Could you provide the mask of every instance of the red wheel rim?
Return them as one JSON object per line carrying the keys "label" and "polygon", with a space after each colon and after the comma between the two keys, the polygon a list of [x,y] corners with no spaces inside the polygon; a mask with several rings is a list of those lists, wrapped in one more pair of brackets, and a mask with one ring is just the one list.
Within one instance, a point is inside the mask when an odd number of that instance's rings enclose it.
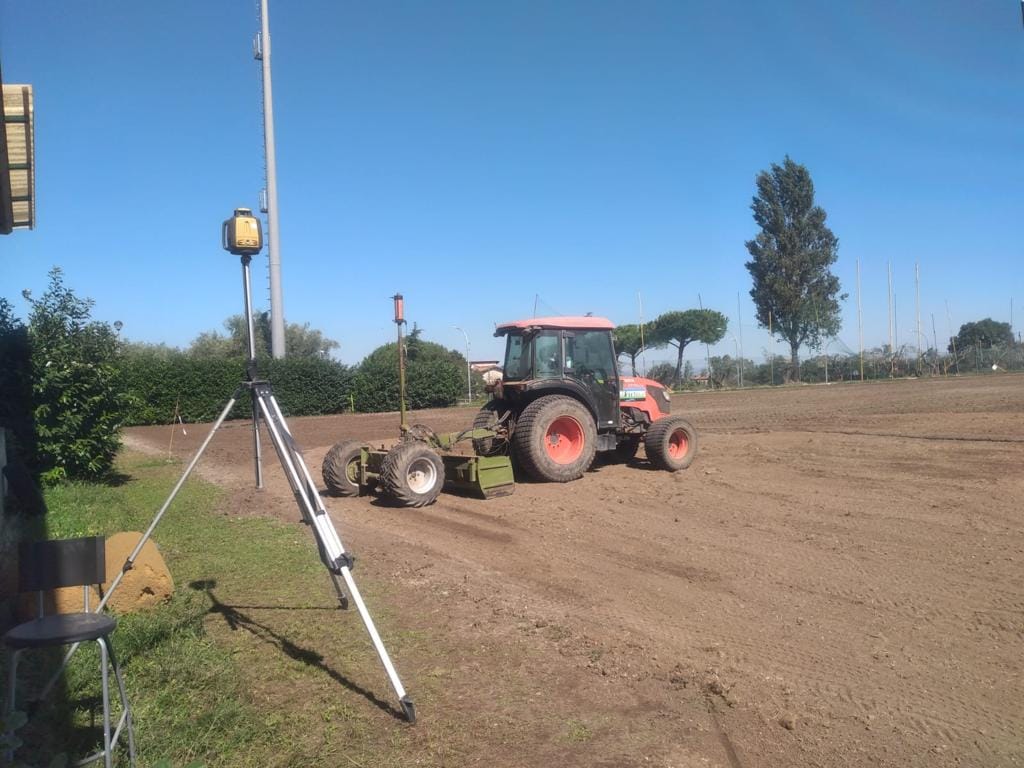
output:
{"label": "red wheel rim", "polygon": [[674,459],[681,459],[686,455],[689,449],[689,442],[688,437],[685,431],[681,429],[677,429],[671,434],[668,449],[669,455]]}
{"label": "red wheel rim", "polygon": [[561,416],[553,421],[549,426],[545,434],[544,444],[548,457],[558,464],[568,464],[578,459],[584,451],[585,435],[582,425],[576,420],[569,416]]}

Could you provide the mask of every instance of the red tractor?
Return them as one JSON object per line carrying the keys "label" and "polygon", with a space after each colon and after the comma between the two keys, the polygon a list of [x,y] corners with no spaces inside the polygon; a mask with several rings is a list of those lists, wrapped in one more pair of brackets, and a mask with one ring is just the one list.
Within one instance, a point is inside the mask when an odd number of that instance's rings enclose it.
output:
{"label": "red tractor", "polygon": [[492,430],[496,436],[474,440],[477,454],[493,455],[509,451],[516,466],[534,479],[564,483],[579,478],[591,465],[597,452],[609,453],[622,462],[632,459],[643,441],[647,457],[653,466],[673,472],[690,466],[699,445],[696,431],[684,418],[670,415],[670,393],[661,383],[647,378],[619,376],[612,337],[613,324],[607,319],[587,316],[534,318],[499,325],[494,335],[507,337],[503,380],[489,389],[494,395],[474,419],[474,427]]}

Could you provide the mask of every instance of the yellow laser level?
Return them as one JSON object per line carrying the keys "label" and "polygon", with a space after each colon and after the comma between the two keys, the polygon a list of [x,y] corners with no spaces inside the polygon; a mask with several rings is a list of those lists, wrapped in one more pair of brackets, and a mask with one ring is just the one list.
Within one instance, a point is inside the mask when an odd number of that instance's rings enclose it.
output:
{"label": "yellow laser level", "polygon": [[232,217],[223,223],[222,236],[222,245],[224,249],[235,255],[256,255],[262,248],[263,240],[260,220],[252,214],[251,208],[236,208]]}

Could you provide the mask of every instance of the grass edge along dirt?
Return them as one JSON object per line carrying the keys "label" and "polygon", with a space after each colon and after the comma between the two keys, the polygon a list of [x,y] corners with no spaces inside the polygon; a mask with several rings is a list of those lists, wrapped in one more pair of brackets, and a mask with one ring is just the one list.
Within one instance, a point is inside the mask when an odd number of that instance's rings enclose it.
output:
{"label": "grass edge along dirt", "polygon": [[[121,616],[114,640],[124,670],[133,711],[140,766],[204,764],[209,767],[312,764],[347,752],[374,765],[402,765],[406,740],[400,724],[382,729],[371,726],[381,711],[337,682],[338,674],[362,687],[377,687],[376,660],[360,626],[339,611],[306,530],[297,523],[222,514],[225,492],[211,484],[190,478],[153,536],[176,582],[172,600],[152,610]],[[70,483],[47,490],[47,538],[106,535],[123,530],[144,530],[180,473],[180,465],[126,451],[118,459],[119,482],[111,484]],[[84,753],[79,725],[88,723],[89,713],[69,703],[99,697],[91,657],[83,648],[68,667],[66,695],[37,714],[23,736],[29,747],[18,758],[32,765],[46,762],[54,752]],[[46,723],[72,723],[71,733],[46,733]],[[420,642],[414,634],[389,632],[399,644]],[[41,727],[46,741],[45,754],[30,748]]]}

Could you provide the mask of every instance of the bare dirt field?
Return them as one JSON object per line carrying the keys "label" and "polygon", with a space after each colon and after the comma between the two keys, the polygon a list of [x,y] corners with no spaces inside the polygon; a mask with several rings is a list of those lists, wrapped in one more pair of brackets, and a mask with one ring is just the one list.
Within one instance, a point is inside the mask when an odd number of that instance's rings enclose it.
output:
{"label": "bare dirt field", "polygon": [[[359,559],[359,583],[387,582],[392,623],[426,634],[433,651],[394,659],[411,695],[428,675],[445,680],[438,696],[419,712],[415,741],[452,737],[459,744],[443,764],[501,766],[1005,766],[1024,762],[1024,375],[676,395],[672,411],[689,416],[701,434],[701,452],[691,469],[675,474],[650,470],[642,457],[631,465],[597,465],[581,480],[565,485],[520,483],[512,496],[485,501],[446,494],[423,511],[388,508],[370,497],[326,500],[343,539]],[[218,434],[200,465],[203,475],[231,488],[232,513],[298,518],[277,461],[267,456],[268,489],[252,491],[251,434],[245,423],[231,423]],[[397,414],[294,418],[289,424],[318,480],[323,453],[339,438],[388,439],[397,433]],[[417,412],[411,419],[443,432],[469,426],[472,409]],[[167,452],[169,427],[129,429],[128,446]],[[174,452],[185,458],[194,452],[207,431],[197,426],[174,438]],[[392,695],[384,682],[373,682],[381,699]]]}

